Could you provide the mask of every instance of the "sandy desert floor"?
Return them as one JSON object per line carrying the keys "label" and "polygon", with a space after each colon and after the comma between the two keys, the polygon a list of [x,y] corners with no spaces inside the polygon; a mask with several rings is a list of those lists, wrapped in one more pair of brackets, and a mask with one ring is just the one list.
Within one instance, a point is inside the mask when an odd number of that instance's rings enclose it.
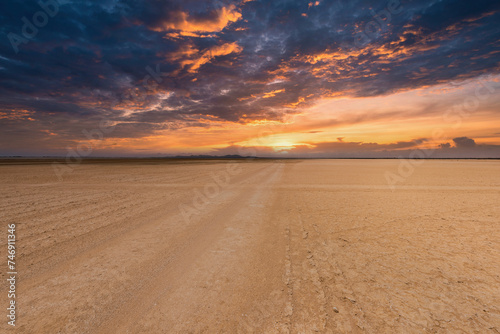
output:
{"label": "sandy desert floor", "polygon": [[[385,172],[398,172],[398,160],[307,160],[199,161],[147,161],[85,163],[77,166],[59,182],[50,164],[0,163],[0,200],[3,235],[7,235],[7,224],[17,224],[18,299],[18,318],[15,330],[8,328],[5,318],[0,327],[16,333],[402,333],[500,333],[500,161],[463,161],[441,160],[425,161],[393,191],[387,185]],[[2,284],[2,311],[7,307],[7,284]],[[1,258],[6,259],[6,238],[2,237]],[[5,282],[5,262],[1,279]]]}

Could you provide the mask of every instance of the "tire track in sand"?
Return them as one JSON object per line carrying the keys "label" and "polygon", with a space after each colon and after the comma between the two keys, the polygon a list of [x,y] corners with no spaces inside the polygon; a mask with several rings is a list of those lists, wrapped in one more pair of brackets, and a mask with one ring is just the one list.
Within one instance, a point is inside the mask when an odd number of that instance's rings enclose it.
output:
{"label": "tire track in sand", "polygon": [[[245,208],[252,207],[253,215],[257,215],[259,205],[253,202],[265,202],[261,194],[267,187],[266,186],[276,181],[280,174],[282,167],[278,165],[274,165],[251,191],[247,188],[229,201],[221,204],[215,209],[210,211],[203,219],[203,224],[183,241],[169,257],[163,261],[158,270],[152,272],[137,285],[133,293],[127,296],[117,309],[110,310],[107,316],[103,318],[99,326],[93,328],[92,333],[107,333],[111,331],[125,333],[135,333],[140,331],[136,324],[153,310],[157,304],[167,299],[169,294],[174,292],[178,289],[187,289],[188,283],[183,278],[196,269],[196,261],[202,255],[210,252],[217,254],[216,250],[211,250],[216,242],[224,233],[224,229],[229,222],[239,220],[233,219]],[[203,297],[199,296],[193,296],[185,301],[195,305],[194,299]],[[213,284],[214,277],[207,277],[208,286]],[[180,303],[176,308],[183,309],[184,305]],[[174,309],[170,309],[166,312],[174,312]],[[209,273],[199,273],[204,276]]]}

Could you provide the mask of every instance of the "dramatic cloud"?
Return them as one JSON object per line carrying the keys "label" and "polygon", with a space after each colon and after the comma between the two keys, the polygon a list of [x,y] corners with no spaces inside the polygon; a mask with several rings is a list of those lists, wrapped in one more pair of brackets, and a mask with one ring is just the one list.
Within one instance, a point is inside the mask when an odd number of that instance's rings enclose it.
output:
{"label": "dramatic cloud", "polygon": [[241,13],[236,9],[235,5],[232,4],[228,6],[213,10],[201,16],[192,15],[188,12],[180,11],[175,11],[169,14],[168,18],[161,22],[160,26],[153,30],[163,31],[180,30],[180,36],[198,36],[191,33],[202,33],[219,32],[225,28],[230,23],[237,21],[241,18]]}
{"label": "dramatic cloud", "polygon": [[453,140],[457,148],[470,148],[476,146],[476,144],[474,140],[466,137],[457,137],[459,138],[454,138]]}
{"label": "dramatic cloud", "polygon": [[439,145],[439,148],[442,149],[447,149],[451,147],[451,144],[449,143],[443,143]]}
{"label": "dramatic cloud", "polygon": [[[0,125],[2,144],[0,153],[27,152],[34,146],[44,147],[43,152],[61,152],[68,144],[81,140],[82,130],[96,128],[101,119],[110,120],[115,129],[107,138],[152,140],[167,130],[180,132],[182,128],[205,129],[229,124],[255,126],[263,122],[283,122],[328,98],[361,98],[382,96],[499,73],[500,35],[500,2],[487,0],[467,1],[437,0],[420,1],[330,0],[315,1],[279,0],[275,1],[123,0],[83,1],[61,0],[23,1],[5,0],[0,10]],[[369,144],[363,143],[356,147],[362,151]],[[457,147],[469,144],[458,140]],[[325,144],[328,149],[341,149]]]}

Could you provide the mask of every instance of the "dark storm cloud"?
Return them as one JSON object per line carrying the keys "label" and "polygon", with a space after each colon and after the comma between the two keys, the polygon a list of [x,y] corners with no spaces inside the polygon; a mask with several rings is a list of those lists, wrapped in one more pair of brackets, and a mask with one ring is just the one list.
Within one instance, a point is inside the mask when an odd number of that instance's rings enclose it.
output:
{"label": "dark storm cloud", "polygon": [[[500,31],[498,27],[500,2],[494,1],[402,1],[394,7],[394,1],[268,1],[173,1],[145,0],[67,1],[58,4],[58,12],[30,38],[22,37],[23,17],[32,23],[35,14],[42,10],[37,1],[6,0],[0,6],[0,94],[1,112],[7,115],[22,110],[29,110],[32,121],[15,120],[20,131],[38,121],[51,132],[79,133],[81,123],[88,125],[100,116],[116,121],[124,131],[115,131],[116,136],[134,136],[166,128],[163,123],[176,122],[199,125],[199,118],[213,116],[219,120],[244,123],[264,119],[280,119],[286,113],[293,113],[325,96],[372,96],[490,73],[499,71]],[[13,47],[12,34],[25,38],[25,42]],[[57,122],[48,120],[48,114],[62,114]],[[399,8],[388,17],[383,15],[392,7]],[[355,41],[361,34],[366,35],[361,44]],[[1,123],[2,128],[14,125]],[[41,0],[48,5],[52,0]]]}
{"label": "dark storm cloud", "polygon": [[454,138],[453,141],[454,142],[456,147],[459,148],[471,148],[476,146],[476,144],[474,140],[470,138],[466,137],[457,137],[459,138]]}
{"label": "dark storm cloud", "polygon": [[442,149],[447,149],[451,147],[451,144],[449,143],[443,143],[439,145],[439,148]]}

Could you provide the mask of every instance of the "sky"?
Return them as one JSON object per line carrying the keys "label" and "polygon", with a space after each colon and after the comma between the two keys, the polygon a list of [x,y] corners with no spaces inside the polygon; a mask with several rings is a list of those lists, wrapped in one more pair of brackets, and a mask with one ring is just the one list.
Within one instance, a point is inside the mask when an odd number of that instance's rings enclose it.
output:
{"label": "sky", "polygon": [[275,157],[334,158],[374,158],[393,157],[500,158],[500,1],[412,0],[315,1],[269,0],[214,1],[106,0],[97,1],[65,0],[18,1],[4,0],[0,5],[0,156],[118,156],[233,155]]}

